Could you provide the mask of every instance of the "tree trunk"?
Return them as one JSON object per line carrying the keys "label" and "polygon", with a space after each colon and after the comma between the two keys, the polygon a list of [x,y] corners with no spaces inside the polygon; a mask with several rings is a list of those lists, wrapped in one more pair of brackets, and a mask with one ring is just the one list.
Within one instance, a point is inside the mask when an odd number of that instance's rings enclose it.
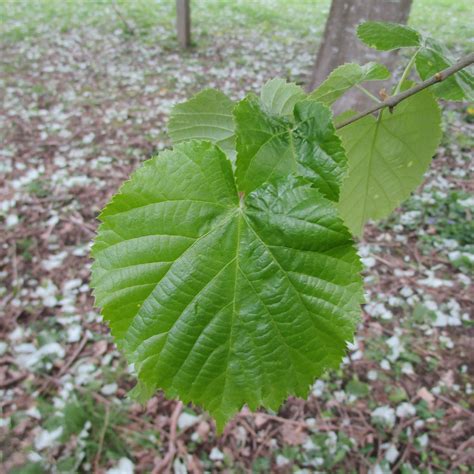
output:
{"label": "tree trunk", "polygon": [[[311,91],[321,83],[334,68],[348,62],[355,62],[362,64],[373,60],[383,63],[392,71],[397,55],[393,52],[379,52],[369,48],[359,41],[355,33],[357,25],[363,21],[370,20],[392,21],[398,23],[406,23],[413,0],[332,0],[329,16],[326,25],[323,39],[319,49],[316,62],[306,90]],[[335,111],[338,112],[344,109],[366,105],[367,97],[357,91],[352,91],[335,104]],[[376,89],[378,85],[370,84],[368,88]]]}
{"label": "tree trunk", "polygon": [[176,0],[176,18],[177,36],[179,45],[184,49],[188,48],[191,44],[191,30],[190,7],[190,0]]}

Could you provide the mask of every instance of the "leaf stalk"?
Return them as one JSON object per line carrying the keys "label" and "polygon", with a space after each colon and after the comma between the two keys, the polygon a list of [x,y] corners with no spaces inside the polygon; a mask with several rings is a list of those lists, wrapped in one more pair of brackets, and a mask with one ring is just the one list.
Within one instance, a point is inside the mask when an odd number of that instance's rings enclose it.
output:
{"label": "leaf stalk", "polygon": [[402,85],[406,80],[415,62],[416,58],[417,55],[420,50],[420,48],[418,48],[412,56],[405,69],[403,72],[394,92],[394,96],[400,92]]}
{"label": "leaf stalk", "polygon": [[354,86],[370,98],[375,102],[377,103],[381,103],[381,102],[378,98],[365,88],[364,87],[357,84]]}

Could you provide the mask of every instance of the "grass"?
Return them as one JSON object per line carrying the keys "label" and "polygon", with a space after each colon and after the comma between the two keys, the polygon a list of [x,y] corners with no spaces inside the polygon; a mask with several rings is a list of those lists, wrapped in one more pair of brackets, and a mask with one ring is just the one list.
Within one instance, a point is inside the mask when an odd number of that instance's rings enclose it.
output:
{"label": "grass", "polygon": [[443,41],[451,48],[457,48],[467,51],[472,51],[472,42],[474,38],[474,10],[471,0],[414,0],[409,20],[409,25]]}
{"label": "grass", "polygon": [[[131,26],[135,34],[152,36],[154,40],[163,40],[167,37],[174,37],[174,27],[175,13],[174,2],[161,0],[118,0],[114,8],[112,0],[95,0],[94,3],[80,0],[1,0],[0,5],[0,40],[17,41],[56,31],[62,32],[83,26],[94,26],[103,30],[128,29],[127,25]],[[192,19],[195,36],[232,33],[234,28],[242,28],[279,35],[284,34],[315,35],[319,37],[322,33],[329,8],[330,0],[315,0],[310,2],[301,0],[264,0],[254,1],[201,0],[192,2]],[[414,0],[409,21],[410,25],[438,38],[453,47],[468,51],[474,37],[472,5],[470,0]]]}
{"label": "grass", "polygon": [[[63,451],[60,456],[55,462],[55,467],[58,472],[77,472],[85,459],[95,468],[108,460],[117,460],[122,457],[131,457],[130,448],[124,440],[123,430],[130,421],[127,417],[125,409],[121,406],[116,404],[105,405],[93,398],[91,393],[74,394],[61,410],[41,398],[38,403],[43,420],[42,427],[50,431],[60,428],[62,433],[59,438],[64,447]],[[42,473],[46,472],[39,464],[32,462],[12,471],[17,474]],[[144,446],[143,436],[137,435],[136,446]]]}

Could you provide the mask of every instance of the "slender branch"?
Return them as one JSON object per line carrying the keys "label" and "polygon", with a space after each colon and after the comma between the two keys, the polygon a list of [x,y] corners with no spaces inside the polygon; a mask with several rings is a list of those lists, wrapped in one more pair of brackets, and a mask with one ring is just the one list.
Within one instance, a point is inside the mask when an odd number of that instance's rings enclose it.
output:
{"label": "slender branch", "polygon": [[106,433],[108,428],[110,416],[110,408],[107,404],[106,406],[106,410],[104,422],[103,427],[100,434],[99,442],[99,446],[94,461],[94,470],[96,473],[99,469],[100,463],[103,447],[105,436]]}
{"label": "slender branch", "polygon": [[114,0],[111,5],[115,12],[119,17],[120,18],[129,34],[134,35],[135,33],[134,29],[133,29],[124,17],[120,11],[118,7],[115,2]]}
{"label": "slender branch", "polygon": [[407,98],[431,86],[444,80],[455,73],[469,66],[474,63],[474,53],[471,53],[460,60],[455,64],[437,73],[433,76],[417,85],[400,93],[390,97],[381,103],[377,104],[362,112],[344,121],[336,126],[337,129],[344,127],[372,113],[387,107],[391,109]]}
{"label": "slender branch", "polygon": [[152,471],[153,474],[169,473],[177,450],[176,445],[177,429],[176,431],[178,419],[183,407],[183,403],[179,400],[175,406],[175,407],[171,416],[170,423],[170,431],[169,438],[168,451],[164,458],[156,463]]}

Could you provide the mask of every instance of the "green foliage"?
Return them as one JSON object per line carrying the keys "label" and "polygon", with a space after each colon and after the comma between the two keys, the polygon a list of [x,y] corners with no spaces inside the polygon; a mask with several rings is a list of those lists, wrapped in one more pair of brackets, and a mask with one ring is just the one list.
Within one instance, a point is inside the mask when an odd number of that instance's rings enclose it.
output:
{"label": "green foliage", "polygon": [[292,115],[295,104],[305,98],[305,93],[300,87],[292,83],[287,83],[284,79],[274,78],[265,84],[262,89],[260,97],[262,103],[268,112],[277,115]]}
{"label": "green foliage", "polygon": [[330,111],[319,102],[306,100],[297,103],[294,108],[294,117],[290,119],[267,113],[256,96],[250,95],[236,106],[234,112],[237,134],[237,158],[236,177],[239,190],[249,193],[265,182],[273,178],[285,176],[291,173],[299,174],[315,185],[329,199],[337,201],[340,183],[346,167],[346,157],[339,138],[335,133]]}
{"label": "green foliage", "polygon": [[369,385],[358,380],[350,380],[346,386],[346,391],[351,394],[357,397],[367,397],[369,394]]}
{"label": "green foliage", "polygon": [[390,79],[390,73],[385,66],[374,62],[369,62],[362,66],[355,63],[348,63],[341,66],[332,71],[326,80],[307,97],[321,102],[327,105],[331,105],[346,92],[353,87],[367,81]]}
{"label": "green foliage", "polygon": [[388,22],[368,21],[360,25],[357,29],[357,36],[366,45],[377,50],[386,51],[403,47],[408,47],[419,46],[421,41],[421,36],[417,31],[407,26]]}
{"label": "green foliage", "polygon": [[[323,30],[331,0],[313,0],[309,3],[298,0],[275,0],[271,2],[223,2],[219,0],[200,0],[193,7],[194,33],[201,47],[212,41],[216,34],[221,35],[237,29],[255,29],[261,32],[285,38],[308,37],[314,42],[315,35]],[[106,32],[127,28],[112,7],[111,0],[96,1],[93,8],[82,0],[23,0],[19,2],[8,1],[0,2],[0,36],[2,42],[22,39],[33,40],[56,31],[67,31],[94,26]],[[462,45],[468,52],[472,47],[472,0],[416,0],[412,6],[409,20],[412,27],[428,29],[449,46]],[[117,6],[122,15],[135,30],[134,42],[155,43],[159,33],[159,41],[174,49],[176,44],[175,29],[175,2],[151,0],[116,0]]]}
{"label": "green foliage", "polygon": [[[416,67],[421,79],[425,80],[440,71],[452,65],[456,62],[452,57],[449,51],[439,42],[430,38],[426,38],[424,45],[416,55]],[[464,100],[474,100],[474,76],[466,70],[462,70],[440,83],[433,86],[432,89],[436,96],[444,99],[457,101]]]}
{"label": "green foliage", "polygon": [[[123,441],[119,436],[116,427],[125,422],[123,418],[121,408],[116,406],[112,406],[108,407],[94,400],[91,395],[85,394],[78,397],[67,403],[63,410],[61,418],[63,429],[62,437],[65,442],[73,438],[78,439],[84,438],[84,444],[83,449],[86,459],[94,459],[101,448],[104,459],[117,458],[128,455],[127,449]],[[77,463],[75,457],[66,457],[61,461],[65,466],[71,463]]]}
{"label": "green foliage", "polygon": [[48,184],[45,180],[39,179],[35,179],[28,184],[27,188],[29,193],[30,193],[38,198],[44,198],[50,195],[51,191],[48,186]]}
{"label": "green foliage", "polygon": [[[379,50],[388,50],[406,47],[418,47],[415,53],[416,59],[416,69],[421,79],[425,80],[455,63],[449,50],[441,43],[429,37],[422,35],[414,29],[407,26],[382,22],[364,22],[357,29],[357,36],[368,46]],[[462,70],[453,75],[442,82],[433,86],[432,90],[437,97],[449,100],[474,100],[474,76],[467,70]]]}
{"label": "green foliage", "polygon": [[[448,254],[451,265],[462,270],[468,274],[474,270],[474,263],[471,256],[474,252],[474,244],[473,240],[474,230],[474,222],[471,216],[471,208],[469,204],[470,194],[459,190],[449,190],[445,192],[430,192],[428,200],[426,196],[415,196],[402,206],[402,211],[411,213],[416,217],[409,222],[404,222],[404,226],[418,233],[421,252],[428,254],[435,248],[441,249],[445,247],[447,242],[457,241],[456,247],[450,249]],[[395,218],[391,217],[388,221],[388,225],[394,225]]]}
{"label": "green foliage", "polygon": [[217,90],[211,89],[207,89],[196,95],[191,99],[174,107],[171,113],[168,128],[168,132],[174,143],[178,143],[189,140],[196,139],[208,140],[218,145],[227,153],[232,157],[235,155],[234,123],[232,113],[234,105],[232,101],[224,94]]}
{"label": "green foliage", "polygon": [[[137,372],[138,382],[132,395],[144,401],[161,387],[168,396],[199,404],[214,416],[219,430],[246,403],[252,410],[261,406],[276,409],[288,395],[306,396],[311,383],[329,367],[337,369],[357,324],[362,298],[361,268],[349,230],[360,235],[366,220],[385,217],[419,185],[440,140],[440,112],[432,93],[426,90],[408,98],[392,109],[362,118],[336,132],[329,106],[351,88],[369,80],[388,79],[389,71],[375,62],[364,65],[346,64],[335,70],[317,90],[307,96],[299,86],[277,78],[266,83],[259,96],[250,94],[236,104],[219,91],[208,89],[173,109],[168,129],[175,146],[145,162],[120,189],[100,215],[101,224],[93,248],[92,284],[97,301],[117,343]],[[357,30],[364,42],[382,50],[421,45],[423,40],[415,30],[404,26],[371,22]],[[367,397],[367,385],[355,379],[347,384],[348,393]],[[329,466],[344,458],[344,448]],[[460,96],[449,86],[450,97]]]}
{"label": "green foliage", "polygon": [[257,473],[267,473],[271,471],[271,460],[265,457],[260,457],[254,460],[252,464],[252,472]]}
{"label": "green foliage", "polygon": [[22,466],[13,468],[10,472],[10,474],[45,474],[46,471],[44,469],[41,465],[42,464],[38,463],[31,462]]}
{"label": "green foliage", "polygon": [[[339,207],[341,215],[353,233],[361,235],[364,224],[370,219],[380,219],[391,213],[421,182],[441,138],[440,110],[430,91],[423,91],[400,103],[392,112],[385,110],[376,118],[371,115],[365,117],[339,131],[349,159],[348,173],[342,185]],[[420,120],[420,113],[423,113],[423,120]]]}
{"label": "green foliage", "polygon": [[210,143],[192,141],[147,161],[122,188],[101,215],[102,223],[95,246],[94,283],[98,303],[130,361],[134,363],[141,382],[152,390],[161,386],[169,396],[201,404],[213,414],[220,428],[246,402],[253,410],[262,405],[276,409],[287,394],[306,395],[311,382],[329,366],[337,366],[345,351],[345,342],[351,338],[357,321],[361,296],[360,268],[351,238],[337,214],[336,207],[302,179],[293,178],[266,184],[240,201],[234,182],[230,163],[219,149]]}
{"label": "green foliage", "polygon": [[400,386],[387,386],[386,388],[386,392],[390,401],[397,404],[408,399],[409,398],[404,388]]}
{"label": "green foliage", "polygon": [[22,238],[24,239],[19,239],[16,244],[17,246],[17,250],[22,256],[25,260],[29,262],[33,260],[32,247],[33,247],[37,245],[36,239],[32,238]]}

